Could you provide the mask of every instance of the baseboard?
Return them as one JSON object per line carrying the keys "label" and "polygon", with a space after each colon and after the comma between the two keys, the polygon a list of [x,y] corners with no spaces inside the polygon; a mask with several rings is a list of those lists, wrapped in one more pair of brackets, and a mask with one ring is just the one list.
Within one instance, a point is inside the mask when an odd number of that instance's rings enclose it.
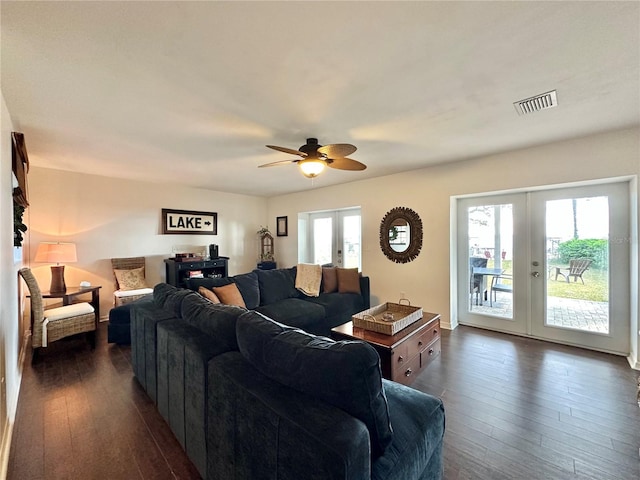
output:
{"label": "baseboard", "polygon": [[18,365],[19,377],[17,383],[17,393],[14,404],[11,407],[11,409],[7,408],[7,416],[3,431],[2,441],[0,445],[0,479],[6,479],[7,477],[10,452],[13,431],[17,409],[25,358],[29,343],[30,331],[25,332],[18,360]]}
{"label": "baseboard", "polygon": [[640,361],[636,361],[631,355],[627,357],[628,362],[633,370],[640,370]]}
{"label": "baseboard", "polygon": [[13,427],[14,422],[10,421],[9,416],[7,416],[4,428],[4,434],[2,440],[2,446],[0,452],[0,479],[7,479],[9,457],[12,437]]}
{"label": "baseboard", "polygon": [[445,322],[441,320],[440,323],[440,325],[441,329],[452,330],[452,327],[450,322]]}

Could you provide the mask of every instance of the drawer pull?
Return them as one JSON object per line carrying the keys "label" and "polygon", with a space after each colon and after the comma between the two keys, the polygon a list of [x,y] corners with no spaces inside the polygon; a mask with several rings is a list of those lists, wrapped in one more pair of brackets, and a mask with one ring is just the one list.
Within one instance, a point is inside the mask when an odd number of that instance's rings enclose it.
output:
{"label": "drawer pull", "polygon": [[422,340],[421,342],[420,340],[418,343],[418,346],[422,346],[423,344]]}
{"label": "drawer pull", "polygon": [[434,329],[433,332],[434,335],[437,335],[438,334],[438,330],[436,329]]}
{"label": "drawer pull", "polygon": [[404,362],[404,358],[401,356],[399,356],[398,359],[398,363],[400,363]]}
{"label": "drawer pull", "polygon": [[405,371],[404,375],[407,377],[411,376],[413,372],[411,368],[409,368]]}
{"label": "drawer pull", "polygon": [[434,349],[429,349],[428,353],[430,356],[434,354]]}

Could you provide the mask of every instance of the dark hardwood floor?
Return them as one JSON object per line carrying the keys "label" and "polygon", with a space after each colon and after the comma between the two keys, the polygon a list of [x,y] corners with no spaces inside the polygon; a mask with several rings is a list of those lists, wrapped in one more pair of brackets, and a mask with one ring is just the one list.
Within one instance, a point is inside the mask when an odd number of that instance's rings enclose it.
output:
{"label": "dark hardwood floor", "polygon": [[[479,479],[639,479],[640,411],[636,402],[636,373],[623,358],[460,326],[454,332],[442,331],[442,355],[415,380],[414,387],[443,398],[446,410],[445,475],[446,480]],[[106,345],[106,326],[102,323],[97,336],[97,348],[92,352],[82,337],[70,341],[43,355],[36,365],[25,365],[9,462],[8,478],[12,480],[47,479],[190,479],[199,477],[171,432],[131,373],[130,348]]]}

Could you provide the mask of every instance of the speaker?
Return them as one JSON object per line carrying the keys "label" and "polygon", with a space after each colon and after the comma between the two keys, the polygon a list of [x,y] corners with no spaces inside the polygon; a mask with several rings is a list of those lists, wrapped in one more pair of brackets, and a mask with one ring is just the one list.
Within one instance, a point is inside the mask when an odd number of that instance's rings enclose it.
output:
{"label": "speaker", "polygon": [[218,245],[214,244],[210,244],[209,247],[209,255],[210,259],[218,259],[219,257],[218,249]]}

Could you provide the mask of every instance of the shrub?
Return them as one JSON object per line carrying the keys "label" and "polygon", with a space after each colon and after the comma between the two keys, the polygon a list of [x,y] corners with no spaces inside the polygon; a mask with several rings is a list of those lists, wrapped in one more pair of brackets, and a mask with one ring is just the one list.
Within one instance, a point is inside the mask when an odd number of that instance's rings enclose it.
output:
{"label": "shrub", "polygon": [[558,249],[560,260],[565,263],[569,263],[569,259],[586,258],[591,259],[593,268],[601,268],[607,265],[608,261],[608,240],[604,239],[574,239],[559,244]]}

